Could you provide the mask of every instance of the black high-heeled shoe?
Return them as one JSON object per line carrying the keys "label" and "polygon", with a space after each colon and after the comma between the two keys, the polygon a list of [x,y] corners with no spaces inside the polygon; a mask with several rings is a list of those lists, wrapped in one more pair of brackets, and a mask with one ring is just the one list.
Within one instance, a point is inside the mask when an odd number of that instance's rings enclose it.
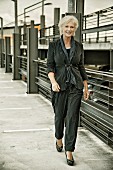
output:
{"label": "black high-heeled shoe", "polygon": [[74,164],[74,160],[72,156],[72,160],[68,159],[67,160],[67,155],[66,150],[65,152],[67,163],[69,166],[73,166]]}
{"label": "black high-heeled shoe", "polygon": [[58,152],[62,152],[63,146],[62,144],[62,146],[58,146],[57,141],[56,142],[56,148]]}

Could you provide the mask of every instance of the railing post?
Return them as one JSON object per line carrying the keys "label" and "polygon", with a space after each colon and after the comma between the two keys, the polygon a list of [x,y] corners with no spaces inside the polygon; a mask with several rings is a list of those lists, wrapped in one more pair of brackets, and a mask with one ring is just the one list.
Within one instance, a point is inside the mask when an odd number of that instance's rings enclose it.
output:
{"label": "railing post", "polygon": [[[108,108],[110,111],[113,110],[113,104],[112,106],[113,102],[113,98],[110,96],[113,96],[113,89],[112,91],[113,87],[113,82],[109,82],[109,87],[108,94],[109,95],[108,98],[109,105],[108,103]],[[113,71],[113,70],[112,69],[112,71]]]}
{"label": "railing post", "polygon": [[91,43],[91,38],[89,38],[89,43]]}
{"label": "railing post", "polygon": [[20,34],[18,33],[14,33],[13,36],[13,70],[12,68],[13,76],[13,80],[20,80],[19,67],[20,69],[20,59],[17,57],[20,56]]}
{"label": "railing post", "polygon": [[107,42],[107,36],[105,36],[105,41],[103,42]]}
{"label": "railing post", "polygon": [[[99,27],[99,10],[97,13],[97,27]],[[98,44],[99,40],[99,31],[97,31],[97,37],[96,41]]]}
{"label": "railing post", "polygon": [[11,72],[10,63],[11,63],[11,59],[13,59],[8,55],[11,53],[10,44],[10,37],[5,37],[5,71],[6,73]]}
{"label": "railing post", "polygon": [[113,50],[110,50],[110,71],[112,71],[113,73]]}
{"label": "railing post", "polygon": [[36,80],[35,82],[36,72],[36,65],[34,61],[33,63],[33,60],[37,60],[38,58],[38,29],[31,27],[33,28],[29,28],[28,31],[28,35],[27,40],[28,38],[27,53],[27,93],[37,93],[37,85],[35,84]]}

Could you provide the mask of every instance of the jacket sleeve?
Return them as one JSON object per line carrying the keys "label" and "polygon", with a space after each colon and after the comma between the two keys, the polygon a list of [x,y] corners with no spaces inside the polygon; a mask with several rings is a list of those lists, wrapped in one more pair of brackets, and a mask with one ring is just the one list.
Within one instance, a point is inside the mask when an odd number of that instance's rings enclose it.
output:
{"label": "jacket sleeve", "polygon": [[82,53],[81,51],[80,61],[78,66],[79,66],[80,73],[84,82],[84,80],[88,80],[88,78],[85,70],[84,63],[84,54],[83,45],[81,43],[81,47]]}
{"label": "jacket sleeve", "polygon": [[47,57],[47,73],[52,72],[54,73],[55,71],[55,67],[54,54],[54,43],[52,42],[50,42],[49,45]]}

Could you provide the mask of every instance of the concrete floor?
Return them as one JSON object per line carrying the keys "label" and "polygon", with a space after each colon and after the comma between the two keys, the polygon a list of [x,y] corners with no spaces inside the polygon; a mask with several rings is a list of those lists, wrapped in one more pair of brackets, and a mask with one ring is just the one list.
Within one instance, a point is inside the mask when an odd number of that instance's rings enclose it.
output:
{"label": "concrete floor", "polygon": [[113,150],[99,139],[87,130],[83,128],[79,128],[76,149],[73,155],[75,159],[76,164],[72,167],[67,165],[65,156],[64,149],[62,153],[58,153],[55,148],[54,127],[54,114],[50,102],[38,94],[34,95],[30,95],[26,94],[26,88],[25,84],[21,81],[12,81],[12,74],[4,73],[4,69],[0,68],[0,170],[69,170],[73,169],[80,170],[113,170]]}

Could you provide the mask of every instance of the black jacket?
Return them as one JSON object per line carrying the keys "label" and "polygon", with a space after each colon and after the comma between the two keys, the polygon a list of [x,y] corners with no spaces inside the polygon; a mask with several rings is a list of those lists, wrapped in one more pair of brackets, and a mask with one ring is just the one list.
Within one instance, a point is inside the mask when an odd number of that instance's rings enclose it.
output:
{"label": "black jacket", "polygon": [[[61,90],[65,90],[66,88],[66,82],[68,78],[69,73],[70,74],[73,76],[71,76],[75,81],[74,80],[74,84],[78,89],[82,89],[83,87],[83,81],[88,79],[85,71],[84,64],[83,47],[79,42],[75,41],[73,37],[72,36],[71,43],[70,55],[68,58],[68,54],[66,50],[64,44],[62,36],[60,39],[52,42],[50,42],[48,51],[47,64],[47,69],[48,73],[50,72],[54,72],[55,74],[55,78],[61,89]],[[70,61],[69,59],[70,57]]]}

